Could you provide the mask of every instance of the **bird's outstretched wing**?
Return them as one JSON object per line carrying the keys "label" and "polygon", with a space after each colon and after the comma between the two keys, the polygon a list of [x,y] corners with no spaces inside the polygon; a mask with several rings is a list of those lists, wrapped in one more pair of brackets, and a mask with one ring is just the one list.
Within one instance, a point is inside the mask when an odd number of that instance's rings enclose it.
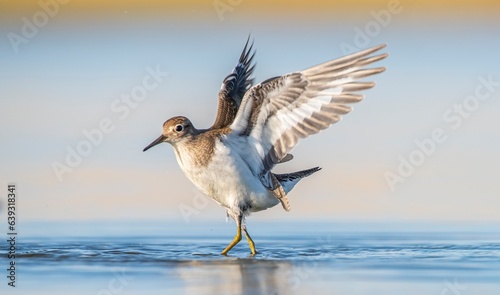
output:
{"label": "bird's outstretched wing", "polygon": [[295,147],[300,139],[307,137],[320,131],[339,121],[343,115],[348,113],[353,109],[348,105],[362,101],[363,95],[357,92],[371,88],[376,84],[372,82],[363,82],[358,79],[385,71],[385,67],[365,68],[369,65],[386,57],[387,54],[372,55],[386,45],[380,45],[297,72],[269,79],[249,89],[244,97],[236,117],[230,127],[232,131],[227,135],[237,141],[245,140],[250,148],[242,158],[249,159],[248,164],[254,174],[259,176],[263,184],[271,191],[280,191],[280,196],[284,192],[276,187],[276,182],[270,170],[277,164]]}
{"label": "bird's outstretched wing", "polygon": [[216,119],[212,127],[214,129],[224,128],[229,126],[233,121],[237,113],[243,97],[246,92],[253,84],[253,80],[251,77],[255,66],[252,62],[256,52],[252,52],[253,43],[249,45],[250,37],[249,36],[237,64],[231,73],[224,79],[218,95],[218,110]]}

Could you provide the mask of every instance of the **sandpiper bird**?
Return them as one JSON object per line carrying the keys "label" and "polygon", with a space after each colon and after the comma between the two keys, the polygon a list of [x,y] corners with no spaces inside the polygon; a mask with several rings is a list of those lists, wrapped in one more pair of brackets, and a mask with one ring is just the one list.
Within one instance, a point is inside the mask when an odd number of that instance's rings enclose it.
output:
{"label": "sandpiper bird", "polygon": [[335,123],[353,109],[348,105],[361,101],[364,97],[357,92],[373,87],[375,83],[358,81],[361,78],[383,72],[385,67],[366,68],[366,66],[385,58],[387,54],[373,54],[386,46],[380,45],[308,68],[308,69],[268,79],[254,86],[251,76],[254,69],[252,47],[248,39],[239,60],[232,72],[224,79],[218,95],[218,111],[214,124],[208,129],[196,129],[188,118],[179,115],[167,120],[163,125],[163,133],[143,150],[145,151],[161,142],[167,142],[173,146],[178,164],[184,173],[199,190],[212,198],[220,205],[226,208],[227,215],[236,221],[237,231],[234,240],[220,253],[225,255],[242,239],[242,230],[248,241],[252,256],[256,254],[255,245],[244,224],[244,218],[251,213],[267,209],[280,203],[286,211],[291,210],[287,195],[300,180],[318,171],[319,167],[286,174],[274,174],[272,170],[274,166],[292,159],[290,152],[301,139],[317,133]]}

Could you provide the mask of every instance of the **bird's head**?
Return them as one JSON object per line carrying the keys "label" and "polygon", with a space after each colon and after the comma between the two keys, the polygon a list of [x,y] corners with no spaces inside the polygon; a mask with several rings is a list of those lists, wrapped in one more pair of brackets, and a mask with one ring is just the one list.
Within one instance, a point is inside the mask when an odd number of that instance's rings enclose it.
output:
{"label": "bird's head", "polygon": [[185,117],[181,116],[177,116],[170,119],[166,121],[163,125],[163,129],[162,133],[159,137],[146,147],[145,147],[143,151],[150,149],[150,148],[163,142],[166,142],[174,145],[180,142],[194,134],[195,129],[189,119]]}

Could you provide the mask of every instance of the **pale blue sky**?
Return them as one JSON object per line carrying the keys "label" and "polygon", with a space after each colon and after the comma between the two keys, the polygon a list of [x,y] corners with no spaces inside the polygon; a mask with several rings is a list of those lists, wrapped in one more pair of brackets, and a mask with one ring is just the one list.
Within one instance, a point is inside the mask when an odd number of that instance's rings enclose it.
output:
{"label": "pale blue sky", "polygon": [[[160,17],[135,18],[132,12],[114,19],[97,19],[93,21],[69,21],[63,17],[54,19],[15,54],[5,37],[0,44],[0,134],[2,141],[0,148],[0,186],[14,180],[19,186],[22,219],[109,219],[169,218],[183,220],[179,205],[194,207],[198,212],[192,219],[224,218],[224,210],[213,203],[197,208],[193,200],[197,195],[178,167],[170,146],[162,145],[142,154],[142,149],[160,134],[162,122],[175,115],[186,115],[200,128],[209,126],[215,117],[216,97],[222,79],[232,70],[250,31],[257,50],[256,82],[342,56],[341,43],[353,44],[357,27],[363,28],[372,19],[369,13],[355,19],[339,18],[297,21],[289,18],[256,21],[246,17],[201,21],[164,19]],[[290,196],[292,210],[289,214],[277,207],[255,216],[263,218],[317,218],[439,220],[500,220],[500,189],[498,182],[500,135],[500,86],[496,86],[488,99],[481,101],[457,130],[442,118],[445,113],[474,93],[481,77],[500,81],[498,25],[477,19],[419,20],[403,11],[375,36],[371,37],[366,47],[387,42],[389,58],[378,64],[388,67],[386,72],[373,78],[377,84],[344,120],[327,131],[303,141],[294,152],[295,160],[279,168],[281,172],[321,165],[324,170],[298,185]],[[67,145],[74,148],[85,138],[81,131],[96,128],[102,118],[109,118],[115,127],[78,167],[58,180],[51,166],[54,161],[64,163]],[[436,127],[442,129],[448,138],[402,183],[398,183],[393,193],[383,177],[387,171],[397,172],[400,155],[407,158],[417,148],[414,141],[429,138]],[[170,74],[123,120],[110,109],[113,101],[130,92],[148,73],[146,67],[157,67]],[[16,22],[1,26],[0,36],[19,29]]]}

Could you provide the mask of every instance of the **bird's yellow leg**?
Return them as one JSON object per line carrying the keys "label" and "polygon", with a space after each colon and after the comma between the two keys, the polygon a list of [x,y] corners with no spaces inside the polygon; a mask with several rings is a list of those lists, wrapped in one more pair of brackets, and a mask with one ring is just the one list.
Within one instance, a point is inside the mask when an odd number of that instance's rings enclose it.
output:
{"label": "bird's yellow leg", "polygon": [[249,245],[251,252],[252,255],[255,255],[257,252],[255,248],[255,246],[254,242],[251,238],[246,229],[245,227],[243,230]]}
{"label": "bird's yellow leg", "polygon": [[227,254],[234,246],[240,242],[242,238],[241,233],[241,222],[237,222],[237,232],[233,240],[221,253],[221,255],[227,255]]}

